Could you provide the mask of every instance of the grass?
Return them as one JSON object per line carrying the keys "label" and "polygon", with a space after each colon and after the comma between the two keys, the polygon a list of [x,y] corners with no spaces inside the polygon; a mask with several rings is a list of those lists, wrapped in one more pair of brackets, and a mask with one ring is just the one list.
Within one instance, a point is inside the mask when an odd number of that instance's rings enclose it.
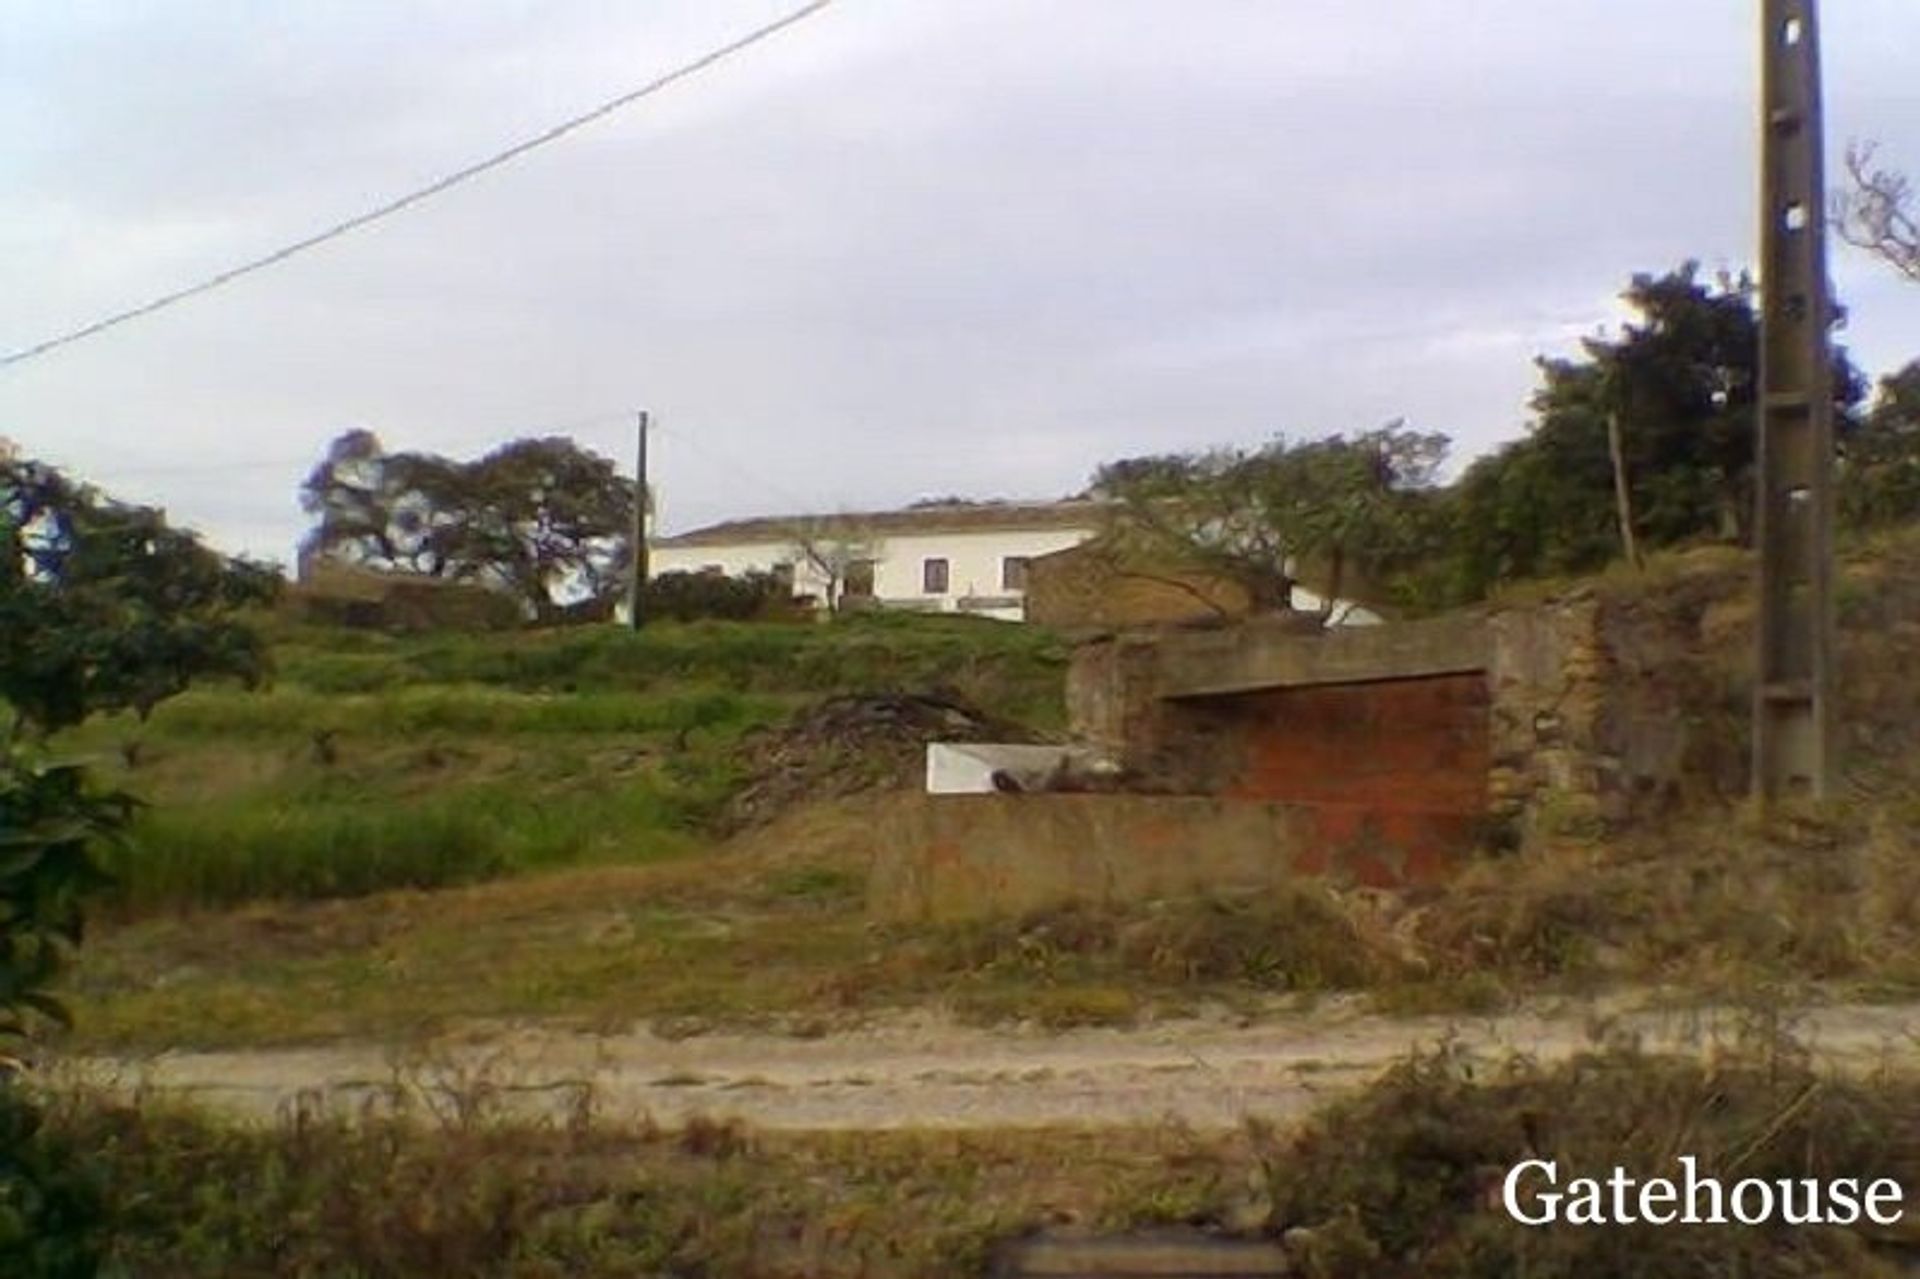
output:
{"label": "grass", "polygon": [[[1662,984],[1708,999],[1794,985],[1887,1000],[1920,993],[1920,892],[1908,867],[1920,833],[1920,787],[1909,684],[1911,581],[1920,581],[1920,540],[1877,551],[1888,578],[1858,590],[1845,662],[1847,723],[1874,740],[1854,753],[1852,800],[1766,827],[1725,806],[1699,805],[1658,826],[1620,834],[1570,821],[1523,856],[1493,856],[1435,892],[1374,895],[1313,886],[1263,899],[1055,911],[998,923],[938,929],[877,929],[861,908],[879,811],[856,803],[801,815],[737,846],[714,847],[707,824],[737,783],[732,756],[742,734],[797,702],[822,669],[865,680],[975,650],[982,667],[1047,674],[1051,640],[987,623],[932,618],[868,619],[836,626],[696,626],[446,639],[283,632],[281,687],[264,697],[217,691],[180,698],[139,731],[138,761],[107,770],[155,801],[117,865],[123,885],[114,924],[88,941],[76,978],[79,1045],[125,1049],[417,1036],[465,1019],[546,1018],[598,1027],[837,1026],[882,1010],[935,1003],[968,1019],[1118,1025],[1216,1003],[1256,1010],[1279,997],[1360,990],[1388,1012],[1486,1011],[1523,996]],[[134,726],[115,721],[77,739],[111,761]],[[357,662],[365,691],[323,693],[315,686]],[[725,665],[741,678],[738,689],[686,683]],[[1688,583],[1686,600],[1719,598]]]}
{"label": "grass", "polygon": [[260,900],[352,896],[392,889],[427,889],[552,868],[691,855],[710,845],[709,826],[740,779],[733,751],[743,734],[778,721],[814,694],[944,686],[1001,713],[1059,722],[1062,649],[1045,632],[969,619],[865,617],[822,624],[668,623],[634,633],[613,626],[518,634],[397,636],[268,622],[279,674],[271,689],[201,688],[167,701],[144,723],[122,714],[64,735],[62,748],[97,760],[104,778],[148,803],[126,846],[109,858],[120,883],[113,907],[123,915]]}
{"label": "grass", "polygon": [[218,805],[153,808],[141,816],[126,847],[111,855],[107,864],[118,882],[115,904],[136,914],[174,905],[218,906],[258,899],[351,897],[394,888],[429,889],[552,867],[618,860],[639,862],[687,853],[700,845],[679,795],[648,778],[622,785],[579,787],[532,793],[508,781],[465,783],[407,798],[376,798],[365,793],[316,786],[308,793],[251,792]]}
{"label": "grass", "polygon": [[135,1106],[73,1093],[54,1100],[41,1139],[89,1207],[108,1273],[154,1275],[607,1276],[654,1275],[939,1277],[983,1273],[992,1242],[1066,1215],[1109,1228],[1160,1219],[1170,1212],[1216,1212],[1245,1186],[1245,1143],[1203,1140],[1176,1130],[776,1135],[700,1120],[675,1133],[595,1124],[586,1096],[574,1113],[548,1124],[492,1118],[478,1089],[436,1114],[382,1107],[353,1121],[297,1113],[265,1128],[239,1129],[153,1098]]}
{"label": "grass", "polygon": [[1307,890],[1261,902],[1169,904],[1131,912],[1057,911],[1000,925],[958,926],[929,931],[880,930],[866,922],[859,834],[871,824],[866,805],[844,806],[837,848],[791,826],[769,831],[756,847],[638,866],[624,864],[423,893],[401,892],[348,901],[264,903],[241,909],[135,920],[105,931],[84,950],[70,990],[79,1022],[71,1047],[116,1051],[318,1041],[346,1037],[400,1042],[503,1017],[609,1031],[645,1023],[672,1035],[739,1026],[818,1034],[885,1010],[933,1004],[973,1021],[1025,1020],[1049,1027],[1122,1023],[1199,1005],[1359,986],[1391,971],[1392,956],[1329,897]]}
{"label": "grass", "polygon": [[1910,1272],[1869,1242],[1879,1228],[1797,1227],[1779,1221],[1756,1227],[1664,1227],[1641,1224],[1523,1226],[1491,1206],[1507,1170],[1530,1157],[1556,1160],[1564,1183],[1576,1177],[1606,1178],[1618,1166],[1635,1179],[1678,1176],[1677,1156],[1694,1156],[1701,1174],[1731,1184],[1742,1179],[1890,1178],[1911,1189],[1920,1179],[1920,1085],[1910,1073],[1844,1078],[1814,1072],[1798,1045],[1777,1038],[1757,1019],[1754,1038],[1709,1062],[1651,1055],[1615,1042],[1549,1068],[1519,1058],[1491,1069],[1447,1048],[1407,1060],[1366,1092],[1326,1109],[1298,1132],[1267,1132],[1262,1144],[1272,1207],[1267,1229],[1287,1240],[1304,1273],[1330,1279],[1402,1272],[1444,1279],[1523,1274],[1534,1279],[1674,1279],[1708,1274],[1768,1279],[1823,1275],[1873,1278]]}
{"label": "grass", "polygon": [[[691,733],[702,730],[728,732],[767,722],[794,704],[791,699],[768,694],[744,694],[724,689],[674,690],[651,693],[608,691],[586,694],[521,693],[478,685],[405,686],[372,693],[332,694],[298,686],[287,686],[246,696],[229,691],[187,692],[156,709],[142,736],[164,741],[217,739],[255,741],[321,733],[401,738],[426,733],[475,736]],[[123,736],[135,730],[124,720],[105,724]]]}
{"label": "grass", "polygon": [[1331,992],[1360,992],[1385,1013],[1486,1012],[1526,997],[1653,985],[1703,998],[1739,999],[1755,989],[1893,1000],[1920,992],[1920,897],[1909,870],[1920,804],[1893,805],[1871,822],[1834,825],[1812,821],[1768,833],[1703,814],[1641,844],[1565,843],[1529,856],[1488,861],[1439,893],[1406,899],[1307,885],[1261,898],[1054,909],[1021,919],[933,928],[875,927],[864,916],[864,870],[880,801],[849,801],[797,815],[730,849],[639,863],[632,850],[606,852],[607,864],[428,892],[387,892],[355,900],[275,903],[130,920],[99,932],[83,951],[70,989],[79,1022],[74,1047],[119,1051],[317,1041],[345,1037],[400,1041],[503,1017],[614,1031],[640,1023],[678,1034],[738,1026],[817,1034],[890,1010],[933,1005],[974,1022],[1026,1021],[1048,1027],[1125,1024],[1217,1006],[1253,1013]]}
{"label": "grass", "polygon": [[1910,1228],[1523,1226],[1493,1206],[1506,1172],[1524,1159],[1553,1158],[1563,1177],[1674,1176],[1682,1153],[1715,1179],[1890,1178],[1909,1188],[1920,1182],[1920,1081],[1902,1073],[1824,1074],[1763,1015],[1709,1059],[1654,1055],[1599,1033],[1590,1052],[1549,1066],[1521,1058],[1490,1064],[1445,1045],[1410,1057],[1369,1086],[1284,1129],[1250,1112],[1241,1131],[1200,1134],[1172,1126],[955,1132],[764,1133],[704,1117],[671,1131],[598,1121],[590,1085],[571,1090],[544,1121],[505,1109],[508,1090],[481,1075],[424,1095],[399,1074],[351,1117],[300,1106],[265,1124],[237,1127],[159,1096],[123,1101],[80,1089],[46,1093],[38,1132],[11,1123],[19,1098],[0,1091],[0,1125],[24,1137],[0,1182],[29,1167],[60,1194],[24,1241],[0,1229],[0,1261],[19,1258],[18,1248],[93,1250],[113,1274],[517,1275],[944,1276],[986,1274],[997,1243],[1063,1224],[1094,1234],[1175,1224],[1278,1241],[1294,1274],[1321,1279],[1412,1273],[1444,1279],[1523,1274],[1534,1279],[1669,1279],[1722,1273],[1756,1279],[1892,1279],[1916,1239]]}
{"label": "grass", "polygon": [[967,618],[872,613],[817,623],[660,623],[637,633],[610,626],[503,635],[394,637],[359,633],[343,638],[334,631],[277,624],[274,647],[281,680],[321,694],[371,693],[418,686],[479,685],[521,693],[645,693],[691,686],[776,695],[819,695],[848,691],[899,691],[946,685],[994,714],[1052,728],[1064,720],[1061,680],[1067,654],[1061,640],[1042,629]]}

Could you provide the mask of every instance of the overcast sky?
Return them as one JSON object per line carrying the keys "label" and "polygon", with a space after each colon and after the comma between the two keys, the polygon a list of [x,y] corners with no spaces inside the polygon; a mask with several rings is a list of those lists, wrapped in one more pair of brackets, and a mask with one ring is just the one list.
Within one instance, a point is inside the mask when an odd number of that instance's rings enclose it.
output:
{"label": "overcast sky", "polygon": [[[271,271],[0,373],[0,433],[126,498],[158,504],[223,547],[286,559],[304,526],[294,491],[330,437],[366,425],[390,446],[469,456],[522,433],[564,433],[631,466],[631,409],[649,407],[661,421],[653,465],[667,531],[743,514],[884,507],[932,494],[1044,497],[1075,491],[1100,461],[1133,454],[1369,428],[1395,416],[1454,437],[1462,458],[1523,432],[1535,354],[1561,352],[1620,313],[1614,299],[1633,271],[1750,265],[1755,241],[1756,0],[842,0],[788,33],[510,166]],[[798,0],[320,0],[249,3],[0,0],[0,349],[14,350],[281,246],[633,87],[794,7]],[[1920,3],[1842,0],[1824,6],[1830,145],[1873,136],[1889,162],[1920,169]],[[1851,319],[1841,338],[1876,377],[1920,354],[1920,287],[1837,245],[1833,276]]]}

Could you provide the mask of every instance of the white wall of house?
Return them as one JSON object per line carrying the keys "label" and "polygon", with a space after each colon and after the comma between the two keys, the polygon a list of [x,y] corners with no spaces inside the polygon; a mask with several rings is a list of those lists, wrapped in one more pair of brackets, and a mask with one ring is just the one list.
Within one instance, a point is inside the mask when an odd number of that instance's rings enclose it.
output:
{"label": "white wall of house", "polygon": [[[1024,590],[1017,577],[1008,578],[1007,560],[1030,559],[1074,546],[1096,535],[1092,525],[1082,528],[946,530],[887,535],[875,543],[874,597],[885,607],[940,611],[966,611],[1013,621],[1024,618]],[[825,598],[827,583],[790,541],[721,545],[652,547],[649,557],[650,573],[718,571],[733,576],[754,570],[770,571],[782,563],[793,565],[795,594]],[[945,561],[944,588],[939,590],[941,573],[928,562]]]}
{"label": "white wall of house", "polygon": [[[1024,579],[1006,577],[1008,559],[1029,559],[1068,548],[1093,537],[1096,529],[1053,529],[1033,530],[986,530],[905,534],[887,537],[877,557],[874,592],[883,605],[945,611],[961,608],[1017,620],[1024,616]],[[927,589],[940,584],[937,567],[929,577],[929,561],[945,561],[945,589]]]}
{"label": "white wall of house", "polygon": [[[1090,525],[1079,528],[939,530],[888,535],[874,543],[874,596],[883,607],[929,611],[962,611],[1008,620],[1024,619],[1024,588],[1008,584],[1006,561],[1033,558],[1072,547],[1095,536],[1097,529]],[[752,571],[770,572],[783,563],[793,566],[794,594],[826,599],[828,583],[788,539],[725,544],[685,546],[655,545],[649,552],[650,573],[716,571],[733,577]],[[1334,609],[1333,622],[1340,625],[1377,625],[1381,617],[1362,606],[1342,602]],[[1320,597],[1303,587],[1294,588],[1294,607],[1311,611],[1321,607]],[[945,560],[945,589],[929,590],[928,585],[937,585],[938,571],[929,574],[929,561]]]}
{"label": "white wall of house", "polygon": [[[791,542],[766,542],[728,545],[675,547],[655,545],[649,549],[649,577],[666,573],[714,571],[730,576],[739,576],[751,571],[771,571],[779,562],[793,563],[798,557]],[[796,581],[797,594],[805,592]]]}

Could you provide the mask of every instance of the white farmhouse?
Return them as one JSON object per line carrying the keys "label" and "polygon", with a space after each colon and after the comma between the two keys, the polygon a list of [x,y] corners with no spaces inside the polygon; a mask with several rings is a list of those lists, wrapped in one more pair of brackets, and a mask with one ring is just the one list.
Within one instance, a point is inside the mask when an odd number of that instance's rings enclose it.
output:
{"label": "white farmhouse", "polygon": [[[1011,620],[1023,619],[1026,566],[1031,559],[1075,546],[1096,536],[1104,526],[1105,503],[1080,499],[1046,503],[939,503],[893,511],[816,516],[764,517],[729,521],[650,542],[650,573],[711,572],[736,575],[755,570],[788,577],[795,595],[825,601],[836,589],[849,604],[857,601],[891,609],[964,612]],[[845,568],[840,583],[830,582],[821,561]]]}

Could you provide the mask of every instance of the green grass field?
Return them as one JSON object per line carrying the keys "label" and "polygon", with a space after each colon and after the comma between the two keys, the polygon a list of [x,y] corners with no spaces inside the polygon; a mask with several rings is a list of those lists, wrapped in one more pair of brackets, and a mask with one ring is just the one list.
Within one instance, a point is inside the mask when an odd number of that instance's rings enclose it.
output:
{"label": "green grass field", "polygon": [[127,841],[107,857],[118,882],[113,909],[124,915],[255,900],[352,896],[394,888],[422,889],[567,866],[644,863],[691,853],[709,844],[708,823],[739,780],[734,751],[744,734],[777,722],[813,697],[847,691],[949,690],[1007,717],[1049,726],[1060,721],[1061,646],[1043,631],[967,619],[864,617],[831,624],[665,623],[636,634],[611,626],[542,633],[406,636],[272,624],[276,677],[267,689],[199,688],[163,704],[146,723],[122,716],[94,722],[60,740],[62,750],[95,760],[103,777],[146,804]]}

